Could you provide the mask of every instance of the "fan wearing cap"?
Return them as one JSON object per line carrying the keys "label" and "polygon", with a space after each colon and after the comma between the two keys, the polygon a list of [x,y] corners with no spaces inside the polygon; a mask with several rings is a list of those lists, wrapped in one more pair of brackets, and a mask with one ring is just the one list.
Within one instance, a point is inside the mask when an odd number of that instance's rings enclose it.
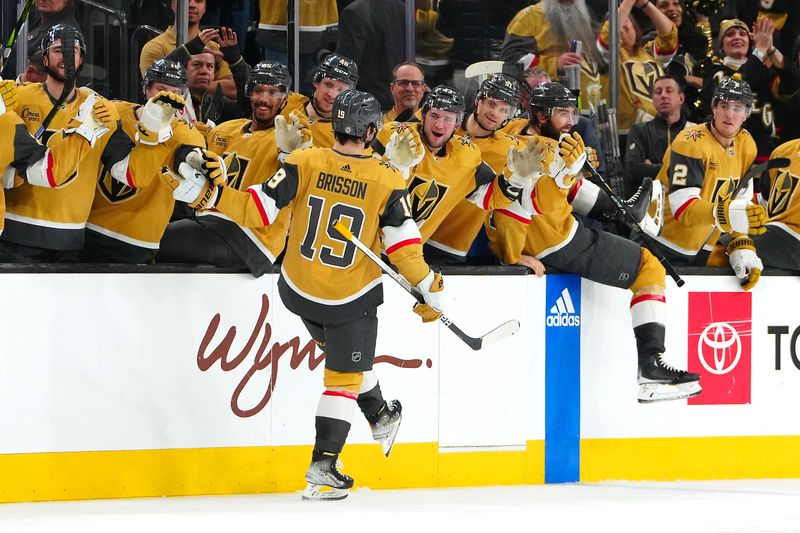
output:
{"label": "fan wearing cap", "polygon": [[[722,235],[730,235],[729,253],[738,245],[750,240],[746,235],[763,233],[766,216],[763,207],[752,204],[753,188],[751,181],[739,187],[742,178],[755,160],[756,146],[750,134],[742,126],[752,110],[753,95],[747,82],[733,78],[724,78],[716,88],[712,102],[713,117],[710,122],[690,127],[682,131],[670,145],[658,176],[669,192],[662,236],[657,237],[665,254],[676,264],[705,265],[712,249]],[[742,282],[747,290],[757,282],[748,275]]]}
{"label": "fan wearing cap", "polygon": [[[303,115],[292,113],[288,122],[280,113],[285,104],[291,81],[287,66],[279,63],[262,61],[251,70],[245,89],[251,111],[250,117],[224,122],[210,131],[208,137],[209,151],[224,158],[227,175],[227,187],[241,191],[263,182],[265,176],[272,176],[279,170],[281,160],[295,150],[311,145],[310,131]],[[270,270],[284,247],[286,230],[291,210],[284,208],[274,223],[266,227],[245,228],[214,210],[198,211],[195,217],[170,222],[163,239],[157,261],[167,263],[209,263],[221,267],[247,269],[257,278]]]}
{"label": "fan wearing cap", "polygon": [[753,94],[752,113],[743,125],[753,137],[758,151],[757,161],[766,160],[777,144],[774,107],[779,103],[788,100],[800,87],[796,74],[784,60],[783,54],[773,44],[774,22],[768,18],[760,18],[754,23],[752,34],[745,22],[738,19],[724,20],[721,24],[717,43],[720,62],[713,63],[705,75],[702,99],[706,107],[711,104],[717,86],[725,78],[735,74],[748,83]]}
{"label": "fan wearing cap", "polygon": [[[52,136],[55,143],[66,135],[80,135],[89,142],[91,149],[73,168],[65,185],[57,188],[58,183],[48,178],[39,183],[27,181],[6,193],[5,229],[0,239],[0,262],[74,261],[84,242],[84,230],[93,200],[97,177],[103,167],[108,168],[115,179],[127,182],[135,180],[128,163],[134,144],[131,139],[118,125],[118,114],[111,103],[88,88],[73,86],[75,76],[80,71],[85,53],[85,41],[76,27],[58,23],[49,29],[42,38],[41,48],[48,79],[43,83],[28,84],[19,88],[14,109],[31,135],[41,131],[41,141],[48,146]],[[63,93],[65,97],[61,106],[54,109],[54,104]],[[49,124],[44,124],[49,114],[51,118]]]}
{"label": "fan wearing cap", "polygon": [[205,147],[204,136],[175,114],[184,108],[183,94],[187,86],[186,72],[178,62],[163,58],[155,61],[146,70],[141,90],[148,102],[144,105],[118,100],[112,103],[120,118],[122,131],[137,142],[129,158],[132,179],[121,184],[104,165],[96,180],[94,198],[86,227],[86,242],[80,258],[85,262],[152,263],[159,248],[159,243],[172,214],[174,206],[171,190],[163,186],[160,176],[163,166],[170,164],[179,146],[184,145]]}
{"label": "fan wearing cap", "polygon": [[314,146],[331,148],[334,143],[334,136],[331,124],[333,103],[338,95],[345,90],[354,89],[358,80],[358,68],[354,60],[337,54],[330,54],[323,59],[313,77],[313,84],[314,90],[311,98],[290,97],[282,114],[287,117],[292,111],[299,111],[307,117],[312,133]]}
{"label": "fan wearing cap", "polygon": [[[499,173],[503,171],[507,161],[509,150],[523,147],[525,143],[518,138],[499,131],[516,112],[519,102],[520,84],[513,78],[503,74],[493,74],[481,83],[476,98],[474,111],[468,114],[456,134],[470,141],[479,148],[483,161],[491,167],[494,172]],[[486,211],[466,199],[462,199],[445,218],[425,244],[425,256],[429,261],[439,264],[457,264],[465,262],[471,246],[482,226],[487,215]]]}
{"label": "fan wearing cap", "polygon": [[[424,244],[435,233],[444,220],[464,198],[484,211],[508,206],[535,177],[542,172],[540,157],[533,142],[530,147],[513,147],[505,153],[507,158],[500,172],[496,173],[482,158],[480,150],[470,139],[454,134],[464,118],[465,104],[463,95],[451,87],[440,85],[432,90],[423,101],[421,108],[422,123],[405,123],[393,122],[386,125],[378,136],[381,146],[374,146],[382,156],[405,174],[409,191],[411,212],[420,230]],[[494,120],[500,125],[506,120],[497,113],[493,113]],[[428,247],[426,253],[438,253],[441,249]],[[475,233],[463,239],[469,245]],[[510,109],[508,103],[500,103],[507,113]]]}

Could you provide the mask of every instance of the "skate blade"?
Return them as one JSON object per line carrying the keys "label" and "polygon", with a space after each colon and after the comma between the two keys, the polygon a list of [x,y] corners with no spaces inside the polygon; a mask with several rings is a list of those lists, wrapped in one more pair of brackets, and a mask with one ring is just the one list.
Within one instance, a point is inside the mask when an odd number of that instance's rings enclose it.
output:
{"label": "skate blade", "polygon": [[349,489],[340,489],[328,486],[311,483],[307,483],[306,487],[302,494],[302,501],[333,501],[345,499],[349,493]]}
{"label": "skate blade", "polygon": [[638,403],[653,403],[663,401],[668,401],[685,399],[697,396],[703,391],[697,381],[679,384],[649,383],[640,384],[640,388],[638,398]]}
{"label": "skate blade", "polygon": [[389,457],[401,423],[402,421],[402,414],[401,414],[396,425],[395,425],[390,433],[384,437],[377,440],[380,442],[383,452],[386,457]]}

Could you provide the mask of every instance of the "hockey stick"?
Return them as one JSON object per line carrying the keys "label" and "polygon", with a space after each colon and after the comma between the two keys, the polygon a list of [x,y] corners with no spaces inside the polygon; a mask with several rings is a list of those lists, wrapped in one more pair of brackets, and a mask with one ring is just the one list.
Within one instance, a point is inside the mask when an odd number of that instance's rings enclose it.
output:
{"label": "hockey stick", "polygon": [[[61,36],[61,44],[62,58],[64,66],[64,81],[62,91],[60,95],[36,132],[34,137],[39,141],[42,136],[65,100],[72,91],[74,87],[77,75],[74,58],[76,42],[76,35],[69,31],[64,31]],[[42,50],[43,54],[47,54],[49,50]]]}
{"label": "hockey stick", "polygon": [[2,50],[2,71],[0,72],[0,76],[5,80],[8,76],[8,71],[9,59],[14,46],[15,45],[20,31],[25,22],[28,20],[34,0],[25,0],[25,2],[20,13],[20,15],[5,45]]}
{"label": "hockey stick", "polygon": [[678,287],[682,287],[685,283],[669,260],[665,256],[658,246],[654,239],[640,228],[638,222],[630,211],[630,209],[614,192],[602,176],[593,168],[591,164],[587,163],[583,167],[590,171],[601,188],[611,199],[618,211],[622,212],[625,223],[633,230],[637,231],[643,240],[645,245],[664,267],[675,282]]}
{"label": "hockey stick", "polygon": [[[442,314],[439,320],[473,350],[478,350],[492,343],[496,342],[512,335],[519,331],[520,327],[519,321],[515,320],[508,321],[480,337],[475,338],[468,335],[455,325],[449,318]],[[347,240],[352,243],[396,282],[420,303],[424,303],[424,298],[417,288],[413,286],[403,276],[396,272],[356,237],[352,233],[341,221],[337,220],[332,226]]]}

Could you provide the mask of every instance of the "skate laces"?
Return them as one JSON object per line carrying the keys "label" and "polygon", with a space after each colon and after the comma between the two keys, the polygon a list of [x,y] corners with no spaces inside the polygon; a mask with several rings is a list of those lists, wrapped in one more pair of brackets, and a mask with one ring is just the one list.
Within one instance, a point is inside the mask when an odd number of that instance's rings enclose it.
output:
{"label": "skate laces", "polygon": [[686,371],[676,368],[669,364],[665,362],[661,354],[659,354],[657,358],[658,364],[665,369],[669,371],[675,372],[681,375],[687,373]]}

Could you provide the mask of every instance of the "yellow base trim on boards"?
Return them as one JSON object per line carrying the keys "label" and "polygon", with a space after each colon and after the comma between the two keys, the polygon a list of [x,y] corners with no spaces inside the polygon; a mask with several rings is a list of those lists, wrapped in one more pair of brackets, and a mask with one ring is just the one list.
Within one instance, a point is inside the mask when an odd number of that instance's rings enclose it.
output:
{"label": "yellow base trim on boards", "polygon": [[[84,452],[40,453],[0,455],[0,503],[12,502],[253,493],[301,491],[305,485],[303,476],[310,460],[311,446],[280,446]],[[347,445],[341,457],[345,465],[344,471],[355,478],[357,487],[368,487],[377,489],[528,484],[544,483],[544,441],[529,441],[524,451],[476,451],[439,453],[438,443],[396,444],[390,459],[383,456],[377,444]]]}
{"label": "yellow base trim on boards", "polygon": [[582,439],[581,444],[581,482],[592,482],[610,480],[653,481],[764,478],[800,478],[800,462],[796,461],[800,453],[800,436],[734,436],[725,437],[640,438],[634,439]]}

